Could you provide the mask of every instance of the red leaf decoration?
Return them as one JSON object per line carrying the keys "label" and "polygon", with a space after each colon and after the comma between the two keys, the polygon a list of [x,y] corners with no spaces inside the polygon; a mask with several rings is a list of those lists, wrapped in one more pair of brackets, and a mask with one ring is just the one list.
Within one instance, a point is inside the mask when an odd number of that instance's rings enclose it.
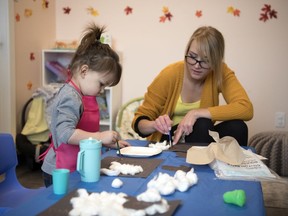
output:
{"label": "red leaf decoration", "polygon": [[264,7],[260,10],[264,12],[265,13],[260,13],[260,17],[259,20],[265,22],[268,20],[269,20],[269,16],[271,20],[273,18],[277,18],[277,11],[276,11],[273,9],[271,9],[271,5],[264,4]]}
{"label": "red leaf decoration", "polygon": [[170,19],[174,16],[169,12],[165,14],[165,17],[170,21],[172,20]]}
{"label": "red leaf decoration", "polygon": [[277,11],[275,11],[274,9],[269,13],[270,19],[273,18],[277,18]]}
{"label": "red leaf decoration", "polygon": [[271,11],[271,5],[264,4],[264,8],[263,6],[262,11],[265,11],[263,12],[267,13]]}
{"label": "red leaf decoration", "polygon": [[132,14],[133,8],[132,8],[128,6],[124,9],[124,10],[126,14],[127,15]]}
{"label": "red leaf decoration", "polygon": [[67,7],[64,7],[63,10],[64,14],[70,14],[71,8]]}
{"label": "red leaf decoration", "polygon": [[31,52],[30,55],[30,59],[31,61],[35,60],[35,56],[33,52]]}

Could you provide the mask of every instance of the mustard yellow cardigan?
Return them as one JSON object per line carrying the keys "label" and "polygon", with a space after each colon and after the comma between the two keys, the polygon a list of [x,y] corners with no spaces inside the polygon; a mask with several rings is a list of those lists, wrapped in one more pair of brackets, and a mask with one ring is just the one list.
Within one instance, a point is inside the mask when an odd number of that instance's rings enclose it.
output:
{"label": "mustard yellow cardigan", "polygon": [[[236,77],[233,71],[227,67],[227,65],[223,62],[223,85],[222,90],[218,89],[216,80],[213,77],[213,71],[208,75],[206,79],[202,90],[200,108],[207,108],[211,114],[212,121],[223,121],[237,119],[247,121],[253,118],[253,106],[246,92]],[[140,136],[145,137],[138,129],[138,122],[142,119],[154,120],[161,115],[168,114],[173,115],[174,110],[182,88],[184,73],[184,61],[180,61],[169,65],[160,72],[150,85],[145,94],[143,103],[136,112],[132,123],[132,127]],[[161,133],[155,132],[147,137],[148,140],[153,141],[159,141],[162,135]],[[219,105],[219,94],[222,93],[223,97],[226,102],[226,105]]]}

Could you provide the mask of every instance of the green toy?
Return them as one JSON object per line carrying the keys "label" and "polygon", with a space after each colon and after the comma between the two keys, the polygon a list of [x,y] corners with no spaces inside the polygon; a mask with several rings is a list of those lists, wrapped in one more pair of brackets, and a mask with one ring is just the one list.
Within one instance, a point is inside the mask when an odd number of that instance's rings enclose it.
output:
{"label": "green toy", "polygon": [[228,203],[237,205],[241,207],[245,204],[246,200],[246,195],[244,190],[235,190],[231,191],[228,191],[223,194],[223,198],[225,203]]}

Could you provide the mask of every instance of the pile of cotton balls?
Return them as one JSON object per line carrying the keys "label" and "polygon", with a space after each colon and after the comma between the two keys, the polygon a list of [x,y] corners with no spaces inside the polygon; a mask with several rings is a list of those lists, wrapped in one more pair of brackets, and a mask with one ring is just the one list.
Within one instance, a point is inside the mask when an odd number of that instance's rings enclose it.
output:
{"label": "pile of cotton balls", "polygon": [[101,168],[101,173],[102,173],[109,176],[117,176],[121,173],[125,175],[134,175],[144,171],[142,167],[138,165],[126,164],[122,164],[116,161],[112,161],[110,166],[109,169],[105,168]]}
{"label": "pile of cotton balls", "polygon": [[157,148],[162,150],[166,150],[169,149],[170,146],[168,145],[166,140],[162,141],[164,142],[160,142],[154,143],[156,144],[150,143],[148,146],[151,148]]}
{"label": "pile of cotton balls", "polygon": [[[151,197],[154,197],[151,202],[151,205],[144,209],[140,209],[140,210],[124,208],[123,205],[127,201],[126,197],[128,196],[124,193],[107,193],[109,192],[93,193],[89,194],[85,189],[78,189],[78,197],[73,197],[70,201],[73,207],[73,208],[69,213],[70,216],[86,216],[97,215],[101,216],[120,215],[127,216],[125,215],[134,216],[138,216],[153,215],[157,213],[164,213],[169,210],[168,202],[164,199],[162,199],[160,195],[156,195],[157,199],[155,200],[155,195],[151,195],[152,193],[157,194],[157,191],[147,191],[142,194],[138,195],[137,200],[140,201],[144,201],[149,202],[151,199]],[[156,201],[160,201],[161,202],[153,203]]]}
{"label": "pile of cotton balls", "polygon": [[126,194],[122,193],[117,193],[119,194],[113,193],[102,192],[100,193],[93,193],[89,194],[85,189],[79,189],[78,192],[79,197],[73,197],[70,201],[73,207],[72,209],[69,213],[70,216],[80,216],[103,215],[124,215],[125,209],[124,211],[123,204],[127,201],[126,198]]}
{"label": "pile of cotton balls", "polygon": [[187,191],[190,187],[198,182],[198,178],[196,174],[194,173],[194,169],[192,168],[189,172],[185,172],[181,170],[177,170],[174,176],[174,177],[166,173],[161,173],[161,172],[151,180],[148,182],[147,187],[149,189],[153,188],[157,190],[158,190],[161,195],[168,195],[172,194],[177,190],[181,192],[183,192]]}

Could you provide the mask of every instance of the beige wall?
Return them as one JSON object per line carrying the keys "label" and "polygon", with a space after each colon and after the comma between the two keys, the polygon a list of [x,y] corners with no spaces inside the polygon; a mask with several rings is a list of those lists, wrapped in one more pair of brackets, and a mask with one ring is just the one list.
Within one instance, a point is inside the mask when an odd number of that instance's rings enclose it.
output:
{"label": "beige wall", "polygon": [[[48,13],[39,8],[41,12],[38,16],[42,16],[45,21],[37,18],[36,28],[27,31],[23,28],[18,32],[17,59],[17,77],[21,73],[25,73],[19,81],[17,93],[17,109],[31,94],[33,90],[28,91],[24,88],[28,80],[33,78],[35,83],[39,81],[40,61],[32,67],[31,63],[20,62],[20,58],[24,61],[18,46],[23,46],[32,34],[34,40],[40,40],[38,46],[34,48],[35,52],[39,52],[39,60],[41,48],[50,48],[51,43],[54,39],[66,41],[79,40],[82,32],[88,22],[93,21],[98,24],[106,25],[108,32],[112,37],[113,47],[123,54],[123,84],[122,99],[123,103],[133,98],[144,94],[148,85],[162,68],[175,61],[182,59],[185,46],[190,35],[199,25],[212,25],[221,30],[226,40],[226,63],[233,69],[247,91],[254,105],[255,111],[255,117],[249,122],[250,136],[260,131],[273,130],[287,130],[288,101],[286,95],[288,91],[288,76],[286,62],[288,58],[288,31],[287,27],[288,17],[288,0],[270,0],[266,1],[260,0],[244,0],[240,1],[222,0],[215,1],[207,0],[198,1],[194,0],[183,0],[179,1],[171,0],[162,1],[158,0],[127,1],[89,0],[84,1],[74,0],[57,0],[55,7],[55,17],[53,11]],[[278,18],[269,20],[265,22],[259,21],[261,9],[266,4],[270,4],[272,9],[276,9]],[[286,112],[286,128],[274,128],[274,114],[279,111]],[[159,23],[159,17],[163,15],[162,9],[166,5],[173,15],[171,22]],[[229,5],[240,10],[240,17],[234,16],[226,12]],[[100,15],[92,16],[86,11],[88,7],[94,7]],[[127,16],[124,12],[126,5],[133,8],[133,13]],[[72,9],[69,15],[63,13],[63,8],[68,6]],[[196,10],[202,10],[203,16],[199,19],[195,15]],[[22,53],[27,54],[27,48],[23,48]],[[27,4],[32,1],[18,1]],[[21,34],[27,40],[19,39]],[[52,9],[53,1],[49,1]],[[36,6],[38,1],[33,1]],[[49,24],[48,28],[42,27]],[[29,34],[25,36],[23,32]]]}
{"label": "beige wall", "polygon": [[[17,131],[19,131],[21,114],[22,108],[25,103],[32,95],[35,90],[41,86],[41,50],[53,46],[55,41],[55,1],[49,1],[49,8],[43,8],[42,1],[20,0],[22,1],[15,1],[14,5],[15,17],[18,13],[20,16],[20,20],[18,23],[15,19],[15,36],[16,58],[16,95]],[[32,15],[29,17],[25,17],[25,10],[28,9],[32,11]],[[30,53],[34,53],[35,60],[31,61],[30,58]],[[28,87],[31,82],[32,86],[30,90]]]}

